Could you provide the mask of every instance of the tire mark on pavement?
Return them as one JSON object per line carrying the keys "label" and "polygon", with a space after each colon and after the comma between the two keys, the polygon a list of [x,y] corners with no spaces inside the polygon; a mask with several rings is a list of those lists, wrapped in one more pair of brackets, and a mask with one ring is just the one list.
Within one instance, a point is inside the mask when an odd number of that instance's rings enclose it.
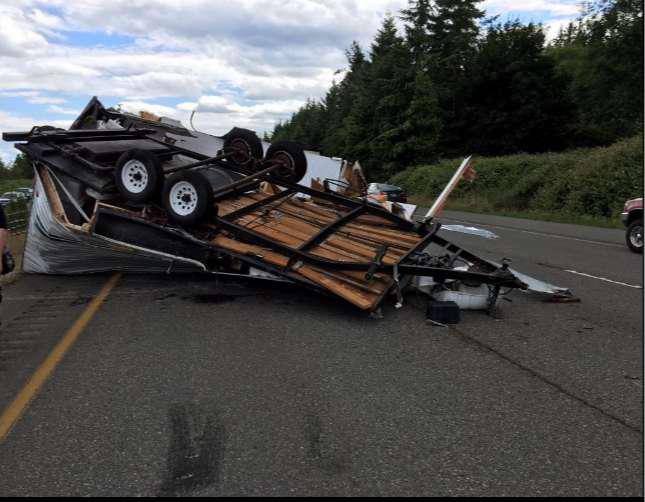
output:
{"label": "tire mark on pavement", "polygon": [[326,445],[325,436],[321,419],[317,414],[306,414],[304,422],[304,430],[307,446],[307,456],[309,460],[315,463],[318,468],[328,475],[337,475],[347,470],[349,462],[345,456],[338,452],[331,451]]}
{"label": "tire mark on pavement", "polygon": [[159,496],[169,496],[188,495],[197,490],[211,486],[220,487],[225,439],[224,427],[213,410],[204,410],[193,403],[173,405],[168,412],[171,426],[171,436],[167,459],[167,470],[164,481],[159,491]]}

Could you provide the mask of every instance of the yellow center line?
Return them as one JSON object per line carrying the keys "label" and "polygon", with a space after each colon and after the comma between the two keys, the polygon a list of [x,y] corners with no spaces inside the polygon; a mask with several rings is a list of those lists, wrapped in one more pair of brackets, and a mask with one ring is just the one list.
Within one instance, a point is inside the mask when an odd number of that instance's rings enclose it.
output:
{"label": "yellow center line", "polygon": [[89,322],[96,313],[111,291],[116,285],[121,277],[121,273],[116,273],[106,282],[96,297],[94,297],[78,319],[74,323],[26,383],[12,402],[0,415],[0,443],[2,443],[24,412],[32,399],[36,396],[40,389]]}

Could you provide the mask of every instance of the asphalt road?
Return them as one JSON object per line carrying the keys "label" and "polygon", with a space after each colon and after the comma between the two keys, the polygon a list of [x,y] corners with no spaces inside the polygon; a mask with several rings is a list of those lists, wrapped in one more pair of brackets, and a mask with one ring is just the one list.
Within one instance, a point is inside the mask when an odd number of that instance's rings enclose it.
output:
{"label": "asphalt road", "polygon": [[[628,251],[621,231],[448,212],[445,223],[471,222],[500,236],[492,240],[446,231],[444,236],[492,259],[511,258],[513,268],[571,289],[582,302],[555,304],[515,291],[502,306],[500,319],[466,311],[460,324],[450,330],[426,324],[422,296],[408,295],[403,310],[386,305],[383,319],[373,319],[341,303],[291,287],[195,277],[123,276],[0,447],[0,495],[539,495],[643,495],[643,258]],[[110,276],[77,277],[25,276],[7,289],[0,311],[0,410],[4,409]]]}

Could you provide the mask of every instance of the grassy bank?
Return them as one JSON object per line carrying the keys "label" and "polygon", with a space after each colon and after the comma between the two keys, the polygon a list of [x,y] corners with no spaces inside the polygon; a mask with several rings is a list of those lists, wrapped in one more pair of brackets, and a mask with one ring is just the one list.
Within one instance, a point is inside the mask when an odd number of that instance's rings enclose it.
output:
{"label": "grassy bank", "polygon": [[[486,213],[543,220],[613,227],[621,227],[618,218],[625,200],[643,195],[643,139],[641,135],[607,147],[570,150],[566,152],[484,158],[479,156],[473,160],[477,176],[473,183],[462,182],[452,194],[447,209]],[[406,189],[414,202],[428,206],[441,191],[459,164],[460,159],[442,161],[436,164],[411,168],[393,177],[391,182]]]}

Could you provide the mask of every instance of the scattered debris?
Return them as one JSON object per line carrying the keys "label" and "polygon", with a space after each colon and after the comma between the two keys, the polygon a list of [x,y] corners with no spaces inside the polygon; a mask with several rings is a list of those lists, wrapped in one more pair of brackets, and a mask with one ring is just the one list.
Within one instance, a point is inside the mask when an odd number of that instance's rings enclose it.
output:
{"label": "scattered debris", "polygon": [[456,232],[475,235],[488,239],[496,239],[500,237],[491,231],[488,230],[470,226],[458,225],[447,225],[443,224],[441,228],[442,230],[447,231]]}
{"label": "scattered debris", "polygon": [[458,324],[460,321],[460,308],[458,304],[452,301],[442,301],[434,299],[428,302],[426,314],[426,318],[437,325],[442,326],[454,324]]}

